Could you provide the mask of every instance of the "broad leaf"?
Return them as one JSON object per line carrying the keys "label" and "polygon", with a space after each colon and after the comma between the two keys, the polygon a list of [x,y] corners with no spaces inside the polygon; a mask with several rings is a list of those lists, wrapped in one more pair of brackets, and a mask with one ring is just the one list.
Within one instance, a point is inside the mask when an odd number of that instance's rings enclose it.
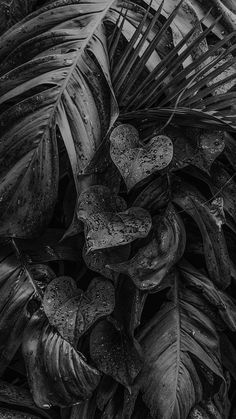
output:
{"label": "broad leaf", "polygon": [[77,418],[84,419],[93,419],[95,414],[96,408],[96,402],[95,398],[91,398],[91,399],[72,407],[71,412],[69,419],[79,419]]}
{"label": "broad leaf", "polygon": [[203,242],[205,259],[210,278],[216,284],[221,288],[226,288],[230,283],[230,261],[225,240],[224,234],[222,230],[222,225],[224,221],[223,206],[222,198],[218,198],[210,204],[204,201],[206,201],[199,191],[187,183],[181,182],[176,182],[174,188],[173,197],[173,201],[192,217],[197,224],[201,232]]}
{"label": "broad leaf", "polygon": [[126,210],[126,204],[123,198],[111,194],[108,188],[101,186],[95,186],[90,188],[81,194],[78,201],[78,208],[77,213],[78,219],[84,222],[85,226],[85,234],[87,250],[92,251],[100,249],[128,244],[138,238],[142,238],[147,236],[151,228],[152,223],[149,213],[144,209],[136,207],[132,207]]}
{"label": "broad leaf", "polygon": [[181,273],[183,277],[186,281],[189,287],[193,287],[195,292],[200,292],[203,297],[207,300],[209,305],[213,305],[218,310],[222,320],[225,326],[232,331],[236,332],[236,308],[235,301],[228,295],[224,292],[218,289],[209,278],[184,260],[180,264]]}
{"label": "broad leaf", "polygon": [[23,344],[23,353],[26,366],[29,383],[35,403],[40,407],[44,408],[48,408],[52,405],[65,406],[69,406],[90,398],[100,379],[99,372],[87,364],[84,356],[73,348],[69,342],[62,338],[48,322],[42,311],[38,311],[33,315],[25,332]]}
{"label": "broad leaf", "polygon": [[[21,344],[24,330],[28,323],[29,319],[29,313],[27,310],[28,303],[35,297],[40,298],[40,289],[39,284],[42,277],[42,271],[41,266],[35,265],[33,270],[28,266],[20,256],[15,254],[16,249],[9,242],[5,245],[1,244],[0,261],[0,288],[1,292],[0,299],[0,374],[2,374],[15,354]],[[45,275],[45,281],[51,279],[48,270]]]}
{"label": "broad leaf", "polygon": [[[139,339],[144,352],[145,363],[142,371],[141,388],[144,394],[144,399],[154,418],[160,417],[164,419],[186,419],[190,411],[207,393],[214,394],[219,390],[219,386],[224,380],[221,369],[218,337],[213,322],[201,311],[201,302],[192,291],[186,288],[181,277],[175,271],[172,275],[172,287],[168,295],[169,299],[151,321],[145,325]],[[205,372],[203,380],[200,371]]]}
{"label": "broad leaf", "polygon": [[37,3],[37,0],[5,0],[0,2],[0,34],[1,34],[12,26],[18,21],[19,21],[33,11]]}
{"label": "broad leaf", "polygon": [[122,124],[115,128],[110,135],[111,148],[110,150],[111,158],[118,168],[127,186],[128,192],[139,182],[151,174],[168,166],[172,159],[173,155],[173,145],[171,139],[163,135],[155,136],[145,145],[140,144],[138,131],[131,125],[127,124]]}
{"label": "broad leaf", "polygon": [[182,256],[184,252],[186,240],[185,233],[185,229],[181,219],[177,214],[175,210],[172,206],[169,206],[163,215],[155,217],[153,221],[154,227],[153,226],[154,232],[153,237],[149,243],[142,248],[140,248],[133,258],[126,262],[109,266],[117,272],[123,272],[129,275],[137,286],[142,290],[151,290],[158,286],[171,268]]}
{"label": "broad leaf", "polygon": [[221,415],[213,401],[209,400],[209,401],[201,403],[194,407],[191,411],[188,417],[188,419],[211,419],[213,416],[214,418],[215,419],[222,419],[222,415]]}
{"label": "broad leaf", "polygon": [[211,179],[213,184],[210,186],[213,193],[222,196],[224,201],[224,206],[225,210],[229,213],[234,220],[236,220],[236,192],[235,173],[232,177],[223,166],[217,164],[212,167],[211,172]]}
{"label": "broad leaf", "polygon": [[68,1],[52,2],[27,17],[3,35],[0,46],[0,54],[1,62],[0,71],[2,83],[0,93],[1,113],[0,117],[1,129],[1,169],[0,173],[2,198],[0,205],[2,217],[1,234],[22,237],[36,235],[49,221],[54,207],[57,194],[58,174],[58,156],[56,134],[56,126],[58,126],[70,159],[76,186],[78,185],[78,174],[83,173],[117,115],[117,110],[111,87],[109,75],[109,67],[104,29],[102,25],[103,18],[115,0],[105,0],[99,3]]}
{"label": "broad leaf", "polygon": [[117,381],[127,387],[129,388],[133,381],[140,371],[142,366],[142,362],[138,345],[134,340],[129,337],[121,330],[117,328],[110,322],[106,320],[101,320],[94,328],[90,336],[90,354],[98,369],[104,373],[112,377]]}
{"label": "broad leaf", "polygon": [[169,201],[169,197],[170,193],[168,186],[168,182],[165,175],[164,177],[159,177],[148,183],[146,187],[142,188],[142,189],[136,198],[132,203],[133,206],[136,206],[147,209],[152,215],[156,215],[159,210],[165,208]]}
{"label": "broad leaf", "polygon": [[122,262],[128,259],[130,252],[130,245],[117,247],[98,250],[87,252],[86,246],[84,246],[83,254],[83,258],[88,268],[116,282],[117,278],[119,274],[110,268],[109,265]]}
{"label": "broad leaf", "polygon": [[76,283],[71,277],[59,277],[50,282],[44,295],[43,304],[43,308],[50,324],[56,328],[63,338],[76,347],[79,339],[99,318],[107,316],[114,310],[115,302],[114,288],[110,282],[102,278],[93,279],[85,293],[76,287]]}

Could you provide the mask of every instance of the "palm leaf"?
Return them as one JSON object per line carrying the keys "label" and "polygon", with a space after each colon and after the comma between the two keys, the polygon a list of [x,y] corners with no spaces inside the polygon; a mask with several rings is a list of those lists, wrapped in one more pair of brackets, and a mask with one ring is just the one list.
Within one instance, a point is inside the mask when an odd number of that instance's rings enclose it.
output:
{"label": "palm leaf", "polygon": [[[170,15],[165,23],[152,39],[143,52],[143,46],[147,40],[163,9],[163,4],[161,4],[151,19],[147,10],[147,13],[121,55],[112,73],[114,88],[122,113],[121,118],[125,120],[140,119],[151,122],[159,116],[170,121],[173,117],[175,123],[181,121],[181,115],[187,116],[187,123],[198,126],[214,125],[219,126],[227,126],[231,131],[236,129],[235,114],[230,111],[235,101],[235,91],[220,94],[216,94],[216,88],[218,92],[228,83],[235,84],[236,74],[234,68],[236,60],[233,56],[235,49],[234,41],[235,32],[230,33],[214,45],[199,54],[193,61],[188,59],[204,40],[218,22],[219,18],[213,21],[209,27],[199,33],[199,21],[186,33],[170,52],[163,57],[145,78],[144,73],[150,58],[162,40],[163,35],[167,33],[181,8],[182,2],[180,2]],[[221,76],[220,81],[217,77],[224,74],[231,69],[228,77]],[[140,75],[144,76],[140,82]],[[231,42],[232,46],[226,48]],[[115,43],[118,39],[114,36]]]}

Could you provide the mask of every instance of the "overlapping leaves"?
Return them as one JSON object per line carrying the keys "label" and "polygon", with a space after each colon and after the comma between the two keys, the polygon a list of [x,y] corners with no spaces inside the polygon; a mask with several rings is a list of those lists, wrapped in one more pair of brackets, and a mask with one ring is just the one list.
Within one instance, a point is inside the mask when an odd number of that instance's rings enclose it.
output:
{"label": "overlapping leaves", "polygon": [[112,195],[109,189],[103,186],[92,186],[81,194],[78,201],[78,209],[77,213],[78,219],[84,222],[85,226],[85,234],[87,249],[89,251],[128,244],[138,238],[146,237],[151,229],[152,223],[151,217],[147,211],[138,207],[132,207],[128,209],[124,199],[116,195]]}
{"label": "overlapping leaves", "polygon": [[24,335],[23,351],[29,383],[35,403],[40,407],[44,408],[48,408],[52,405],[66,406],[78,403],[90,397],[98,384],[100,377],[99,372],[94,368],[88,365],[84,356],[80,353],[51,326],[43,312],[40,310],[32,316]]}
{"label": "overlapping leaves", "polygon": [[139,249],[137,253],[131,259],[126,262],[109,266],[116,271],[127,273],[132,279],[137,287],[143,290],[151,290],[157,287],[171,268],[183,255],[185,248],[185,231],[184,226],[180,218],[176,213],[173,207],[169,206],[163,215],[155,217],[153,222],[154,236],[147,245]]}

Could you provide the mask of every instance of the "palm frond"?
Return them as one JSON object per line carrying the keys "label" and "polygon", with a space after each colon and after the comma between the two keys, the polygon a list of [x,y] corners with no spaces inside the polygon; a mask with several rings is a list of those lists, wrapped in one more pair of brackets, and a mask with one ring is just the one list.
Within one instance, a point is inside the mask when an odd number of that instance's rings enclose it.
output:
{"label": "palm frond", "polygon": [[[236,60],[234,54],[236,46],[235,41],[236,32],[232,32],[207,50],[194,60],[188,63],[188,59],[196,47],[204,40],[217,24],[221,17],[216,18],[209,27],[198,34],[199,24],[204,23],[208,16],[204,17],[200,23],[198,22],[168,54],[162,58],[148,75],[143,75],[149,59],[156,49],[164,34],[170,30],[172,23],[181,7],[181,1],[170,15],[166,21],[143,52],[143,45],[150,36],[150,32],[157,22],[162,12],[163,4],[161,3],[150,20],[149,8],[147,10],[143,21],[134,33],[132,38],[119,58],[119,61],[112,73],[112,78],[114,85],[114,89],[121,111],[121,118],[125,120],[142,118],[150,121],[155,117],[164,117],[167,121],[173,118],[175,122],[181,120],[181,115],[186,115],[189,123],[195,126],[205,126],[214,125],[220,127],[224,126],[231,131],[236,130],[236,116],[230,110],[235,102],[235,92],[225,92],[221,94],[215,93],[217,89],[223,88],[226,82],[233,84],[236,80],[236,72],[232,70],[228,77],[217,78],[235,66]],[[143,77],[139,83],[141,74]]]}

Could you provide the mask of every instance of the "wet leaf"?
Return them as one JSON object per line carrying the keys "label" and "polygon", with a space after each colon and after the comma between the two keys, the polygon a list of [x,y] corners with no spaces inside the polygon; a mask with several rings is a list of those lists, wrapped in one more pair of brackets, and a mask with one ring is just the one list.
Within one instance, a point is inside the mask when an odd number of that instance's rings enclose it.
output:
{"label": "wet leaf", "polygon": [[225,145],[224,139],[224,135],[223,131],[211,130],[190,129],[183,131],[183,136],[178,138],[174,143],[174,147],[173,168],[180,169],[188,165],[193,165],[204,171],[208,173],[213,163],[218,156],[223,152]]}
{"label": "wet leaf", "polygon": [[28,379],[34,400],[36,405],[42,408],[48,408],[52,405],[66,407],[84,401],[90,397],[98,384],[100,377],[99,372],[94,368],[88,365],[84,356],[73,348],[69,342],[62,338],[49,323],[42,311],[38,311],[33,315],[25,332],[23,344],[23,353],[26,366]]}
{"label": "wet leaf", "polygon": [[[35,265],[33,268],[23,262],[25,260],[16,254],[16,248],[8,241],[5,245],[1,244],[0,259],[0,288],[1,292],[0,299],[0,375],[2,375],[21,344],[24,330],[28,323],[30,314],[27,309],[30,301],[35,297],[41,299],[41,293],[42,265]],[[51,279],[48,269],[43,278],[47,281]]]}
{"label": "wet leaf", "polygon": [[142,189],[132,204],[134,206],[140,207],[145,209],[149,211],[152,215],[156,215],[158,211],[166,207],[169,201],[169,197],[170,193],[166,177],[162,177],[152,180],[154,181],[149,182],[147,186]]}
{"label": "wet leaf", "polygon": [[124,211],[126,204],[123,198],[111,194],[108,188],[100,186],[94,186],[81,194],[78,201],[78,219],[83,221],[85,225],[85,234],[87,250],[91,251],[128,244],[138,238],[142,238],[147,236],[151,228],[152,222],[149,214],[145,209],[132,207]]}
{"label": "wet leaf", "polygon": [[222,228],[224,222],[223,203],[222,198],[217,198],[211,203],[207,202],[198,190],[187,183],[180,181],[178,181],[173,188],[173,201],[192,217],[197,224],[201,232],[203,242],[205,259],[209,275],[212,281],[220,288],[226,288],[230,283],[230,261],[224,235]]}
{"label": "wet leaf", "polygon": [[219,195],[223,197],[224,208],[235,221],[236,219],[236,192],[235,173],[232,177],[222,165],[217,164],[212,167],[211,172],[211,178],[213,185],[210,186],[213,193]]}
{"label": "wet leaf", "polygon": [[[217,333],[213,322],[203,313],[193,292],[185,287],[180,276],[175,271],[171,276],[172,286],[168,295],[168,300],[161,309],[149,322],[145,324],[139,338],[144,354],[144,365],[141,375],[141,388],[145,402],[149,408],[153,417],[161,417],[167,419],[179,419],[186,418],[190,411],[203,397],[207,397],[207,393],[215,394],[224,380],[221,368],[219,346]],[[205,371],[204,379],[200,374],[200,370]]]}
{"label": "wet leaf", "polygon": [[34,10],[37,3],[37,0],[5,0],[0,2],[0,34],[1,34],[12,26],[17,22],[24,18]]}
{"label": "wet leaf", "polygon": [[0,407],[0,417],[3,419],[40,419],[41,417],[42,416],[37,416],[32,414],[32,413],[23,412],[18,410],[9,409],[9,408]]}
{"label": "wet leaf", "polygon": [[119,263],[124,261],[128,259],[130,252],[130,245],[126,245],[124,246],[104,249],[88,252],[86,246],[84,246],[83,254],[83,258],[88,268],[116,282],[117,278],[119,274],[113,270],[108,266],[114,263]]}
{"label": "wet leaf", "polygon": [[222,415],[221,415],[213,401],[209,400],[207,402],[203,402],[199,404],[193,408],[188,416],[188,419],[211,419],[213,416],[214,418],[215,419],[222,419]]}
{"label": "wet leaf", "polygon": [[180,262],[180,267],[182,276],[186,281],[188,285],[192,287],[196,292],[200,292],[202,296],[206,299],[209,305],[213,305],[217,309],[225,327],[230,330],[236,332],[236,308],[235,301],[227,293],[222,291],[217,288],[209,278],[191,265],[185,261]]}
{"label": "wet leaf", "polygon": [[56,328],[63,338],[76,347],[79,338],[99,319],[112,313],[115,305],[115,298],[113,285],[105,279],[101,278],[93,279],[85,293],[76,287],[76,283],[71,277],[59,277],[50,282],[44,295],[43,303],[43,307],[50,324]]}
{"label": "wet leaf", "polygon": [[129,337],[121,330],[117,329],[112,323],[106,320],[102,320],[93,328],[90,338],[90,354],[98,369],[104,373],[110,376],[120,383],[129,388],[135,378],[138,374],[142,366],[142,362],[139,349],[138,344]]}
{"label": "wet leaf", "polygon": [[122,124],[115,128],[110,135],[111,148],[110,149],[111,158],[118,168],[127,186],[129,192],[137,183],[159,170],[163,169],[170,164],[173,156],[173,145],[171,140],[169,137],[161,135],[155,136],[146,144],[142,146],[139,142],[139,135],[137,130],[132,125],[126,124]]}
{"label": "wet leaf", "polygon": [[59,177],[59,164],[57,134],[58,129],[69,157],[76,187],[79,191],[78,175],[83,174],[110,127],[117,117],[118,111],[111,85],[105,32],[102,22],[114,0],[107,0],[102,3],[92,3],[88,1],[83,4],[60,0],[49,3],[26,17],[24,21],[17,24],[2,36],[0,51],[0,70],[1,80],[0,101],[1,105],[0,116],[1,131],[0,160],[0,193],[1,197],[0,210],[3,221],[0,228],[1,235],[25,238],[37,236],[49,223],[53,214],[57,196]]}
{"label": "wet leaf", "polygon": [[162,216],[155,217],[154,222],[154,232],[153,237],[149,243],[142,248],[140,248],[133,258],[126,262],[119,264],[109,266],[116,271],[128,274],[132,279],[137,287],[143,290],[151,290],[158,286],[171,268],[182,256],[184,252],[186,240],[185,233],[185,229],[182,221],[172,206],[169,206]]}

